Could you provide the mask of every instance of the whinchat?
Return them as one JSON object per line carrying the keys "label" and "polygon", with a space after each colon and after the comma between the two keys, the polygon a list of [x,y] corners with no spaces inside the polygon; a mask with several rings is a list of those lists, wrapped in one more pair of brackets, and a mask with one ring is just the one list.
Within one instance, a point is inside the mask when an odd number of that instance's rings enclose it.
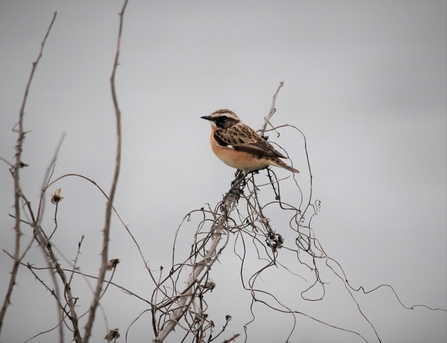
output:
{"label": "whinchat", "polygon": [[259,170],[271,166],[275,166],[280,167],[295,173],[299,173],[299,171],[283,162],[280,158],[287,158],[275,149],[269,142],[258,134],[247,125],[243,123],[235,113],[227,109],[222,109],[214,112],[208,116],[203,116],[200,118],[210,121],[212,129],[210,137],[211,148],[217,157],[226,164],[234,168],[241,170],[246,174],[251,171]]}

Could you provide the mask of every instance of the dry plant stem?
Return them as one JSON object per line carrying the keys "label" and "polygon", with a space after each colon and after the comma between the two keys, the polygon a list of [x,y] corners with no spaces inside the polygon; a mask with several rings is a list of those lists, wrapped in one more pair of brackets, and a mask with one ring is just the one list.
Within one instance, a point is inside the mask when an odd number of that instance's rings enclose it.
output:
{"label": "dry plant stem", "polygon": [[[51,328],[41,332],[37,334],[36,334],[25,341],[23,342],[26,343],[27,343],[42,335],[46,334],[54,330],[58,327],[61,327],[62,325],[62,321],[58,323],[58,324]],[[63,342],[63,340],[60,341]]]}
{"label": "dry plant stem", "polygon": [[230,214],[234,209],[242,191],[241,187],[245,186],[244,177],[236,177],[230,190],[224,197],[221,208],[221,215],[216,219],[211,228],[212,238],[210,245],[207,247],[206,252],[202,260],[192,265],[192,270],[185,284],[184,291],[180,293],[180,296],[177,301],[177,308],[171,312],[169,320],[163,328],[158,334],[154,342],[161,343],[174,329],[179,322],[185,315],[188,311],[189,306],[193,303],[194,292],[192,287],[198,280],[202,272],[205,271],[201,278],[207,275],[211,267],[218,257],[222,249],[218,251],[217,248],[222,235],[227,231],[227,221]]}
{"label": "dry plant stem", "polygon": [[15,223],[14,227],[15,235],[15,246],[13,267],[11,273],[10,281],[0,313],[0,333],[1,333],[5,315],[8,307],[11,302],[11,298],[20,263],[20,239],[22,234],[20,225],[21,221],[20,204],[21,193],[20,184],[20,170],[24,165],[21,159],[23,148],[23,143],[26,132],[24,131],[23,122],[24,114],[28,95],[35,71],[42,56],[45,44],[57,15],[56,11],[42,42],[38,57],[34,63],[31,72],[26,88],[19,114],[19,121],[17,127],[18,138],[16,147],[15,164],[11,169],[14,181],[14,201]]}
{"label": "dry plant stem", "polygon": [[201,273],[205,268],[210,269],[210,261],[213,261],[212,257],[216,254],[217,247],[223,233],[223,227],[221,223],[213,230],[215,230],[211,244],[209,248],[202,261],[193,266],[193,270],[186,281],[185,286],[186,291],[182,292],[180,298],[177,302],[178,308],[171,313],[170,318],[168,322],[164,327],[162,331],[160,331],[155,340],[155,342],[163,342],[169,333],[174,330],[175,327],[186,312],[187,307],[185,305],[190,298],[193,294],[193,288],[191,287],[196,281]]}
{"label": "dry plant stem", "polygon": [[45,201],[45,197],[46,191],[47,189],[54,171],[56,161],[65,136],[65,132],[61,137],[56,149],[56,150],[50,163],[47,169],[44,177],[43,184],[41,188],[41,192],[40,197],[36,220],[40,225],[42,214],[43,216],[44,211]]}
{"label": "dry plant stem", "polygon": [[[129,295],[133,296],[146,303],[150,305],[152,304],[147,300],[135,293],[127,289],[126,288],[115,283],[110,280],[108,281],[104,280],[104,282],[113,286],[119,289],[125,293]],[[63,271],[65,272],[82,276],[85,278],[97,280],[97,276],[93,275],[86,274],[79,270],[74,270],[77,268],[76,263],[69,269],[63,267]],[[28,263],[20,262],[21,266],[28,268],[35,276],[34,270],[55,270],[54,266],[49,268],[47,267],[36,267]],[[8,251],[3,250],[12,260],[13,256],[7,252]],[[49,289],[43,282],[44,287],[47,288],[51,294],[53,290]],[[72,277],[71,275],[69,283],[71,283]],[[60,298],[59,296],[56,300]]]}
{"label": "dry plant stem", "polygon": [[[51,237],[57,228],[57,225],[50,237],[45,234],[41,228],[41,220],[44,212],[45,200],[45,196],[47,188],[54,171],[56,161],[65,136],[64,133],[61,138],[51,161],[46,171],[41,191],[38,209],[36,218],[34,215],[29,200],[28,202],[23,194],[22,196],[26,202],[29,212],[32,217],[32,226],[34,230],[36,240],[38,241],[45,259],[49,268],[56,266],[55,268],[64,286],[64,297],[70,309],[70,313],[68,317],[72,323],[75,340],[81,341],[81,338],[79,328],[79,321],[75,309],[76,299],[73,299],[70,282],[68,281],[64,271],[61,269],[60,264],[53,251],[53,246],[51,243]],[[54,291],[56,299],[60,299],[60,292],[55,273],[51,273],[50,276],[53,282],[55,290]],[[60,343],[64,341],[64,334],[63,327],[62,324],[59,328]],[[61,307],[62,311],[58,311],[60,321],[63,320],[65,309]],[[56,212],[55,214],[55,222],[57,223]]]}
{"label": "dry plant stem", "polygon": [[[157,283],[153,275],[146,262],[147,260],[144,255],[136,239],[120,215],[116,208],[112,204],[112,209],[123,226],[131,237],[137,248],[144,264],[146,269],[150,275],[155,284]],[[75,174],[71,173],[72,174],[66,174],[59,177],[54,180],[48,184],[47,189],[54,184],[63,179],[69,177],[75,177],[83,179],[93,184],[101,193],[108,201],[109,198],[106,193],[96,182],[89,178],[85,176],[79,174]]]}
{"label": "dry plant stem", "polygon": [[269,125],[270,124],[270,120],[275,113],[276,111],[276,99],[278,94],[280,90],[283,86],[284,85],[284,81],[282,81],[278,87],[274,95],[273,94],[272,103],[269,112],[268,116],[263,119],[265,119],[264,124],[261,130],[260,131],[260,135],[263,136],[266,130],[268,124]]}
{"label": "dry plant stem", "polygon": [[233,341],[235,341],[235,339],[239,336],[241,335],[237,334],[234,334],[232,337],[227,340],[223,341],[223,343],[229,343]]}
{"label": "dry plant stem", "polygon": [[85,327],[84,342],[88,342],[91,335],[96,311],[99,303],[108,262],[108,254],[111,218],[113,203],[120,171],[121,155],[121,113],[119,107],[116,93],[115,80],[116,72],[119,62],[120,49],[124,15],[128,0],[125,0],[121,11],[119,14],[120,19],[119,28],[115,58],[111,77],[110,81],[111,85],[112,98],[115,110],[116,125],[117,133],[117,147],[115,165],[115,169],[110,193],[106,207],[105,224],[103,232],[103,246],[101,254],[101,265],[98,277],[97,285],[92,302],[90,306],[89,317]]}
{"label": "dry plant stem", "polygon": [[[78,343],[82,343],[82,338],[80,334],[77,314],[75,308],[75,304],[76,300],[73,296],[71,290],[71,286],[68,281],[66,275],[53,251],[53,247],[46,234],[41,228],[33,211],[30,203],[24,194],[21,194],[32,220],[32,225],[36,241],[37,241],[42,248],[42,252],[46,258],[49,268],[53,267],[60,278],[64,287],[64,297],[70,309],[68,316],[73,326],[74,341]],[[60,296],[57,287],[56,279],[54,273],[51,273],[51,277],[53,278],[53,282],[56,288],[56,297],[58,304],[60,300]],[[63,334],[61,330],[60,335],[62,341]],[[63,307],[61,308],[65,311]]]}

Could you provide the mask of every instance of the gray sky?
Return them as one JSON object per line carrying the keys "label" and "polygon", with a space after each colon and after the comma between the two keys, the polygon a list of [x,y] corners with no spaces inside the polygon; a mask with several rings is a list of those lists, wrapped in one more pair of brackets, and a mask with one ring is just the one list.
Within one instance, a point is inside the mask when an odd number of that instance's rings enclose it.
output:
{"label": "gray sky", "polygon": [[[322,201],[321,213],[313,220],[314,231],[328,254],[342,265],[352,285],[369,290],[383,283],[392,285],[405,305],[423,304],[447,309],[446,164],[446,1],[387,1],[365,2],[341,1],[290,1],[160,2],[131,0],[126,12],[117,87],[123,119],[123,145],[122,168],[115,205],[138,240],[153,270],[169,266],[172,240],[178,224],[186,213],[209,203],[213,208],[227,189],[235,171],[221,163],[208,148],[209,124],[199,118],[221,108],[232,108],[251,127],[258,129],[269,109],[272,96],[281,80],[285,82],[276,102],[275,125],[289,123],[301,129],[306,135],[313,176],[313,197]],[[109,83],[115,49],[121,1],[6,1],[0,3],[0,104],[0,156],[12,161],[16,136],[11,130],[17,121],[25,86],[42,40],[54,12],[59,12],[30,92],[25,119],[26,136],[23,159],[30,167],[22,170],[23,190],[36,206],[44,174],[62,134],[66,133],[54,174],[79,173],[91,178],[108,192],[113,172],[115,140],[114,114]],[[53,188],[62,188],[64,199],[59,208],[56,243],[69,261],[73,258],[81,235],[85,235],[80,263],[85,272],[94,273],[98,270],[100,233],[103,223],[105,200],[92,185],[75,178],[66,178]],[[446,312],[431,312],[422,307],[409,312],[401,307],[388,289],[383,289],[367,296],[358,295],[364,309],[384,342],[445,342],[447,338]],[[330,282],[327,299],[321,303],[297,302],[302,285],[279,269],[262,282],[287,298],[299,311],[361,333],[368,341],[375,342],[373,331],[361,319],[339,281],[326,269],[325,276]],[[55,302],[27,270],[21,269],[1,342],[20,342],[54,325]],[[238,277],[239,263],[230,248],[223,254],[212,275],[218,286],[209,298],[218,328],[229,313],[233,318],[226,335],[243,332],[242,325],[251,319],[249,309],[250,293],[242,291]],[[122,260],[114,280],[148,298],[153,288],[134,247],[124,229],[115,220],[111,241],[111,256]],[[256,306],[257,321],[249,328],[249,338],[257,342],[285,341],[291,326],[291,318]],[[145,308],[143,303],[112,289],[103,303],[110,326],[124,332],[132,320]],[[299,317],[291,342],[363,342],[359,337]],[[12,252],[12,179],[5,163],[0,169],[1,248]],[[306,191],[309,180],[301,137],[286,132],[279,138],[270,136],[287,150],[297,168],[303,172],[296,177]],[[135,342],[151,339],[150,318],[147,314],[132,329],[128,340]],[[0,296],[3,300],[12,261],[3,253],[0,258]],[[182,230],[182,248],[193,242],[194,225]],[[99,312],[94,341],[101,341],[104,334],[103,316]],[[25,262],[41,261],[41,252],[33,247]],[[48,202],[45,223],[52,228],[53,207]],[[46,342],[51,335],[39,337],[35,342]],[[24,226],[25,242],[32,232]]]}

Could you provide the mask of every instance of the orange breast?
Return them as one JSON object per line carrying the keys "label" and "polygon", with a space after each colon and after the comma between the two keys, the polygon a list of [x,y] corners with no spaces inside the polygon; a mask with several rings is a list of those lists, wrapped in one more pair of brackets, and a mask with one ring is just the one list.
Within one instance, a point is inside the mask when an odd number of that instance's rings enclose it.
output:
{"label": "orange breast", "polygon": [[234,150],[235,149],[220,146],[214,139],[214,133],[216,129],[213,127],[210,137],[210,144],[213,151],[218,158],[226,164],[234,168],[239,169],[246,171],[256,170],[264,168],[267,166],[272,164],[271,162],[265,159],[260,159],[256,156],[252,154],[240,151]]}

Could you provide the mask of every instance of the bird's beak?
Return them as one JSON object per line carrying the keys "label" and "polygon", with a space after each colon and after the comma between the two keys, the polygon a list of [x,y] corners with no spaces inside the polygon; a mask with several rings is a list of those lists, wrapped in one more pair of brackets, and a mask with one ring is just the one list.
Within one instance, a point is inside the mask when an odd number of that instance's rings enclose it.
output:
{"label": "bird's beak", "polygon": [[199,118],[204,119],[209,121],[213,121],[213,119],[209,116],[203,116]]}

